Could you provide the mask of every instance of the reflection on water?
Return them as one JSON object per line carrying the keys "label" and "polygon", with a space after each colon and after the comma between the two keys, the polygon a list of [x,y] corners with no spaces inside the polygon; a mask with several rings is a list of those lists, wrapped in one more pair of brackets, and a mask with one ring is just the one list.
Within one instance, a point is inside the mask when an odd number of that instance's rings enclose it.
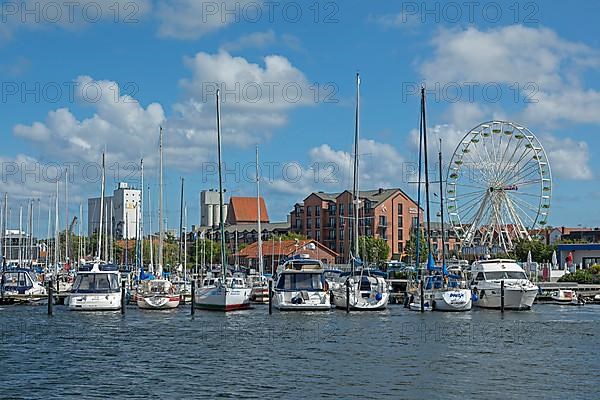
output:
{"label": "reflection on water", "polygon": [[384,312],[347,314],[342,311],[268,314],[267,307],[227,314],[197,311],[192,319],[187,308],[158,312],[128,308],[125,317],[118,313],[79,313],[57,306],[53,317],[45,316],[45,306],[5,306],[0,311],[0,381],[4,389],[0,398],[126,398],[130,399],[215,397],[294,398],[444,398],[592,398],[598,393],[600,306],[571,307],[537,304],[532,312],[505,312],[475,310],[468,313],[414,313],[395,305]]}

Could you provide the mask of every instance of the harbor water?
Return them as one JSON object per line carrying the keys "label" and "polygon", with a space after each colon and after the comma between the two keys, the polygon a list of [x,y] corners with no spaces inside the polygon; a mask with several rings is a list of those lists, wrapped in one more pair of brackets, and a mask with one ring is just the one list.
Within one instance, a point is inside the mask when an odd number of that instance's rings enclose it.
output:
{"label": "harbor water", "polygon": [[599,397],[600,345],[600,305],[574,307],[539,304],[530,312],[504,312],[479,310],[463,313],[417,313],[393,305],[383,312],[347,313],[342,311],[299,313],[274,313],[270,317],[267,306],[258,306],[252,310],[225,314],[199,311],[191,318],[188,306],[167,312],[143,311],[129,307],[125,314],[68,312],[63,306],[55,306],[53,316],[48,317],[44,306],[0,306],[1,399],[180,398],[349,398],[446,399],[480,398],[491,399],[546,399],[551,398],[590,399]]}

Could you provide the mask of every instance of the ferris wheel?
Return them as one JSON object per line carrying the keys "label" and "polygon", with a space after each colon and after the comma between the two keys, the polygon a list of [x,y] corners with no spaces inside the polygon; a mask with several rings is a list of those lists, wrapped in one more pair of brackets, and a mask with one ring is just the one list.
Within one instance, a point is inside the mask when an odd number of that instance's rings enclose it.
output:
{"label": "ferris wheel", "polygon": [[527,128],[512,122],[502,121],[488,121],[477,126],[466,134],[456,148],[449,164],[446,187],[447,209],[450,222],[461,243],[462,249],[477,247],[506,252],[512,249],[516,240],[531,240],[531,230],[546,226],[550,207],[552,187],[551,170],[547,156],[542,145],[535,135]]}

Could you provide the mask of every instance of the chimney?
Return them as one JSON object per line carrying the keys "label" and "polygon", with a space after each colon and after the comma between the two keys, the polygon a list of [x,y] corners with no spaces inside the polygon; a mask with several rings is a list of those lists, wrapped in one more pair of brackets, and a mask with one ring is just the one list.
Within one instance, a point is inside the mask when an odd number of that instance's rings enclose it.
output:
{"label": "chimney", "polygon": [[378,193],[381,194],[383,193],[384,189],[383,188],[379,188]]}

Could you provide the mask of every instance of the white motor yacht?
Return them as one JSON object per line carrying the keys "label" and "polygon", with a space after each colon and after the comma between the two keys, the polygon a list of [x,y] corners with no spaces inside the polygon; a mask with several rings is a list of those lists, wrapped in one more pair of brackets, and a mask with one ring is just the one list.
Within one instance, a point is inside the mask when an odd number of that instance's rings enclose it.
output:
{"label": "white motor yacht", "polygon": [[71,291],[65,302],[70,310],[87,311],[104,311],[119,310],[121,307],[121,299],[120,274],[117,266],[112,264],[106,264],[102,262],[97,262],[93,264],[81,267],[76,277]]}
{"label": "white motor yacht", "polygon": [[273,306],[281,311],[304,310],[328,310],[331,308],[329,288],[325,278],[323,264],[318,260],[303,257],[289,260],[278,268],[277,282],[273,291]]}
{"label": "white motor yacht", "polygon": [[530,309],[538,293],[538,286],[529,281],[524,271],[514,260],[506,259],[491,259],[477,261],[473,263],[470,270],[471,280],[470,284],[473,294],[473,304],[477,307],[498,309],[501,308],[501,286],[503,280],[504,282],[504,308],[510,310],[526,310]]}

